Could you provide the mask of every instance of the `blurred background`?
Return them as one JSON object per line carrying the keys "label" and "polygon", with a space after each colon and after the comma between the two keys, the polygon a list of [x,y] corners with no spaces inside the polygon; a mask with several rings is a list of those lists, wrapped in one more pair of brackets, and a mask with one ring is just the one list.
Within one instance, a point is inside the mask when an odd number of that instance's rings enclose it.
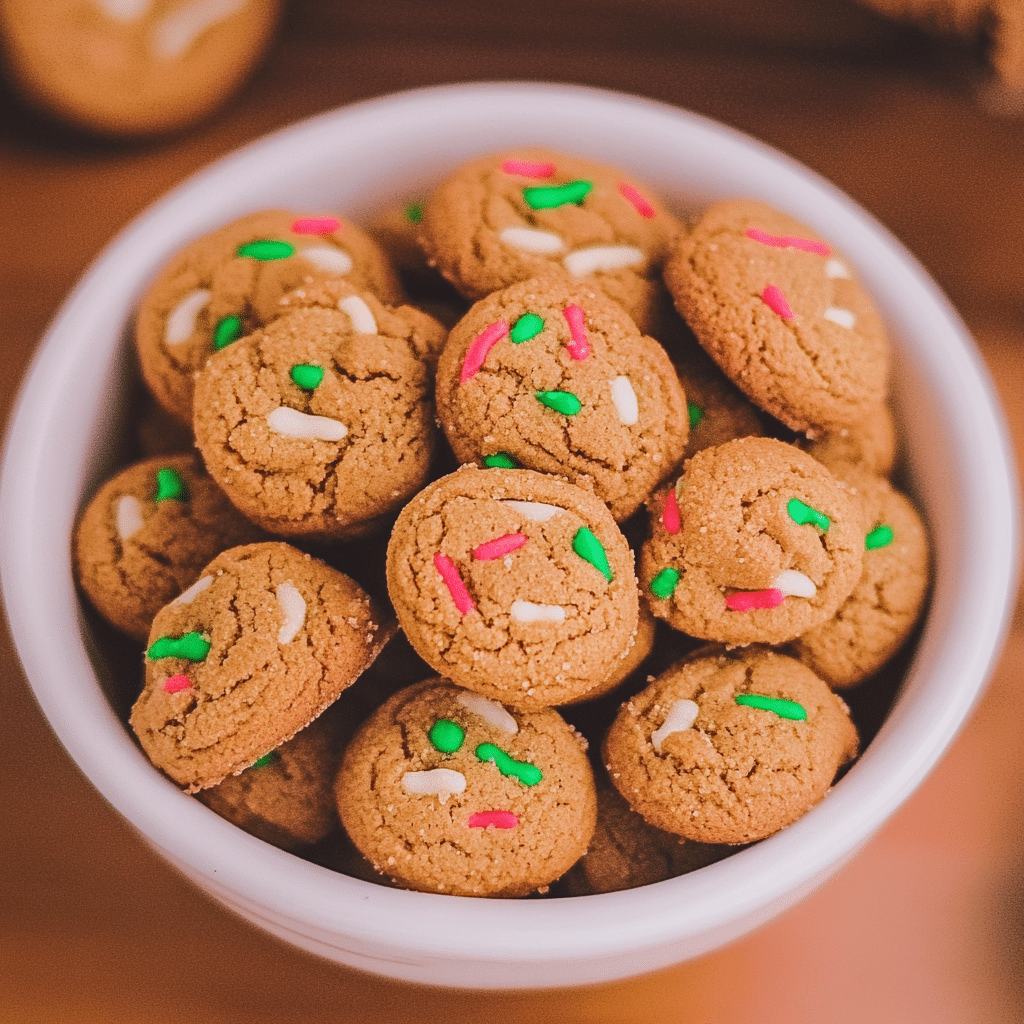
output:
{"label": "blurred background", "polygon": [[[631,0],[523,0],[499,7],[459,0],[433,5],[400,0],[257,0],[243,25],[205,65],[182,61],[180,78],[151,74],[134,33],[143,19],[186,4],[176,0],[0,0],[0,345],[0,411],[6,420],[38,340],[74,282],[121,227],[182,178],[239,145],[295,120],[361,99],[419,86],[480,80],[572,82],[639,94],[708,115],[779,148],[833,181],[890,229],[936,278],[974,333],[1004,404],[1019,459],[1024,439],[1024,0]],[[394,983],[319,961],[257,931],[213,904],[154,856],[82,778],[36,709],[6,631],[0,637],[1,790],[5,813],[0,843],[0,1022],[274,1022],[515,1019],[519,1021],[665,1021],[698,1024],[932,1024],[1024,1021],[1024,785],[1024,623],[1018,610],[987,694],[949,754],[912,799],[845,870],[784,917],[709,957],[641,978],[595,988],[514,994],[457,993]],[[246,7],[240,0],[205,0],[206,15],[162,27],[165,53],[177,60],[188,34]]]}

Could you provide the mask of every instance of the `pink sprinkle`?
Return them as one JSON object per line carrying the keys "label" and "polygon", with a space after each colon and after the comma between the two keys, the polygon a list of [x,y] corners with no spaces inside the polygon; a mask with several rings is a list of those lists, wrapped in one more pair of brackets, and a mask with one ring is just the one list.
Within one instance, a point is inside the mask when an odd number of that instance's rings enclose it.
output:
{"label": "pink sprinkle", "polygon": [[500,168],[507,174],[533,178],[547,178],[553,176],[555,172],[555,165],[550,162],[535,162],[511,159],[503,162]]}
{"label": "pink sprinkle", "polygon": [[473,549],[473,557],[479,560],[492,560],[500,558],[523,546],[527,541],[527,536],[520,533],[512,533],[482,544]]}
{"label": "pink sprinkle", "polygon": [[655,210],[637,189],[632,185],[628,183],[619,183],[619,192],[630,202],[642,217],[649,219],[655,217]]}
{"label": "pink sprinkle", "polygon": [[825,242],[793,236],[774,236],[755,228],[747,228],[746,236],[765,245],[778,248],[792,248],[808,252],[815,253],[824,257],[831,255],[831,248]]}
{"label": "pink sprinkle", "polygon": [[776,285],[768,285],[762,293],[761,297],[764,303],[782,318],[786,320],[796,319],[794,314],[781,290]]}
{"label": "pink sprinkle", "polygon": [[501,829],[510,829],[518,826],[518,818],[513,812],[497,810],[493,811],[476,812],[468,818],[468,827],[483,827],[494,826]]}
{"label": "pink sprinkle", "polygon": [[681,521],[674,487],[667,494],[664,505],[662,518],[662,522],[667,532],[674,534],[679,532],[681,525]]}
{"label": "pink sprinkle", "polygon": [[454,563],[444,554],[436,552],[433,559],[435,567],[441,576],[457,608],[462,615],[467,615],[475,610],[475,605]]}
{"label": "pink sprinkle", "polygon": [[291,226],[292,232],[296,234],[313,235],[319,235],[339,230],[342,223],[336,218],[327,216],[328,217],[305,217],[296,219]]}
{"label": "pink sprinkle", "polygon": [[169,693],[173,693],[188,689],[192,686],[190,679],[185,674],[179,674],[167,678],[164,683],[164,690]]}
{"label": "pink sprinkle", "polygon": [[569,327],[572,340],[566,347],[570,355],[574,360],[581,361],[587,358],[590,353],[589,344],[585,328],[585,313],[578,305],[569,305],[564,310],[564,315]]}
{"label": "pink sprinkle", "polygon": [[726,600],[727,609],[737,611],[748,611],[760,609],[769,609],[777,607],[784,601],[786,595],[782,590],[774,588],[761,591],[740,591],[729,596]]}
{"label": "pink sprinkle", "polygon": [[500,340],[509,333],[509,325],[506,321],[502,320],[492,324],[486,328],[476,337],[467,350],[460,376],[460,384],[464,384],[474,376],[482,366],[490,349]]}

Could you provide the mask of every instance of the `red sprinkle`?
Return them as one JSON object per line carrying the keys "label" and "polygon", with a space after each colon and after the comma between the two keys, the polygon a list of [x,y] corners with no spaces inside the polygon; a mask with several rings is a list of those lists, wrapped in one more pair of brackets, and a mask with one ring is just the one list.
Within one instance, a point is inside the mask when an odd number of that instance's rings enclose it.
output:
{"label": "red sprinkle", "polygon": [[519,533],[512,533],[482,544],[473,549],[473,557],[479,560],[492,560],[497,559],[523,546],[528,540],[526,535]]}
{"label": "red sprinkle", "polygon": [[796,318],[784,295],[778,287],[774,285],[768,285],[762,293],[761,297],[763,302],[783,319],[791,320]]}
{"label": "red sprinkle", "polygon": [[628,183],[620,183],[618,187],[620,192],[634,207],[642,217],[649,219],[655,217],[655,210],[637,189],[632,185]]}
{"label": "red sprinkle", "polygon": [[555,165],[550,162],[535,162],[511,159],[503,162],[501,168],[506,174],[535,178],[547,178],[553,176],[555,172]]}
{"label": "red sprinkle", "polygon": [[572,340],[566,347],[570,355],[574,360],[581,361],[587,358],[590,353],[589,344],[585,328],[585,313],[578,305],[568,305],[563,312],[569,327]]}
{"label": "red sprinkle", "polygon": [[831,255],[831,248],[825,242],[793,236],[774,236],[755,228],[747,228],[746,236],[765,245],[778,248],[792,248],[808,252],[815,253],[824,257]]}
{"label": "red sprinkle", "polygon": [[679,532],[681,525],[681,521],[674,487],[668,493],[665,500],[662,517],[662,522],[667,532],[674,534]]}
{"label": "red sprinkle", "polygon": [[519,819],[513,812],[498,810],[473,813],[469,818],[468,827],[483,827],[494,826],[501,829],[510,829],[517,826]]}
{"label": "red sprinkle", "polygon": [[313,235],[319,235],[335,231],[341,228],[341,222],[336,218],[328,216],[324,217],[305,217],[296,219],[291,226],[292,232],[296,234]]}
{"label": "red sprinkle", "polygon": [[474,376],[482,366],[490,349],[500,340],[508,335],[510,328],[507,321],[502,320],[492,324],[486,328],[476,337],[467,350],[460,376],[460,384],[464,384]]}
{"label": "red sprinkle", "polygon": [[779,606],[784,600],[786,595],[782,590],[774,588],[761,591],[739,591],[729,596],[726,600],[727,609],[738,611],[748,611],[760,609],[770,609]]}
{"label": "red sprinkle", "polygon": [[164,683],[163,689],[169,693],[173,693],[188,689],[192,686],[190,679],[185,674],[179,674],[167,678]]}
{"label": "red sprinkle", "polygon": [[435,567],[441,576],[457,608],[462,615],[467,615],[475,610],[475,605],[454,563],[444,554],[436,552],[433,559]]}

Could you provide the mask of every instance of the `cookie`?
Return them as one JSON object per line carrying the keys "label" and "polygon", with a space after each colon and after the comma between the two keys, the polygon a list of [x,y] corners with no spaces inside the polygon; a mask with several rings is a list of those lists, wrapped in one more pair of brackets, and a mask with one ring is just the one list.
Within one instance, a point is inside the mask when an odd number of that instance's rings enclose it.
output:
{"label": "cookie", "polygon": [[796,660],[765,648],[755,647],[748,650],[706,654],[674,665],[622,707],[605,740],[603,754],[611,779],[624,798],[650,825],[697,842],[737,844],[763,839],[798,819],[825,795],[840,767],[857,755],[858,736],[845,704],[812,671]]}
{"label": "cookie", "polygon": [[152,457],[121,470],[103,484],[89,502],[76,528],[73,545],[75,577],[92,604],[109,622],[142,642],[148,637],[153,618],[160,609],[194,582],[205,565],[224,549],[264,538],[261,530],[241,516],[204,469],[200,459],[194,453]]}
{"label": "cookie", "polygon": [[638,599],[631,551],[607,509],[597,498],[563,479],[526,470],[481,469],[466,466],[428,486],[403,509],[394,525],[387,553],[387,585],[401,626],[412,647],[436,671],[472,690],[527,710],[580,698],[615,673],[619,662],[628,657],[638,618]]}
{"label": "cookie", "polygon": [[375,658],[394,630],[363,590],[348,577],[285,543],[268,542],[231,548],[213,559],[190,588],[156,614],[149,637],[144,688],[131,712],[130,723],[150,761],[189,792],[197,792],[245,769],[292,737],[325,710]]}
{"label": "cookie", "polygon": [[334,540],[367,533],[400,508],[426,481],[434,445],[435,430],[427,367],[412,352],[404,339],[364,333],[354,329],[351,315],[339,309],[316,306],[292,310],[211,357],[195,382],[195,439],[209,471],[244,515],[280,536]]}
{"label": "cookie", "polygon": [[396,693],[369,718],[346,750],[335,788],[341,821],[352,840],[377,869],[410,889],[468,896],[521,896],[543,888],[563,874],[583,854],[594,830],[597,797],[583,739],[551,708],[524,713],[439,679],[429,679]]}
{"label": "cookie", "polygon": [[650,328],[661,288],[660,269],[681,224],[662,205],[649,188],[622,171],[592,161],[540,148],[527,148],[481,157],[461,167],[430,196],[424,208],[420,241],[431,262],[466,296],[476,300],[516,282],[554,271],[585,282],[619,303],[645,330]]}
{"label": "cookie", "polygon": [[678,309],[700,342],[728,376],[758,406],[795,431],[833,431],[862,422],[886,397],[890,349],[882,321],[866,291],[854,278],[850,264],[812,230],[791,217],[751,200],[731,200],[712,205],[689,234],[681,237],[665,267],[665,280]]}
{"label": "cookie", "polygon": [[642,335],[619,307],[589,287],[552,277],[517,283],[478,302],[451,331],[438,364],[436,390],[437,413],[456,457],[465,463],[514,465],[564,476],[592,487],[620,521],[634,513],[651,491],[680,462],[688,434],[686,398],[666,353],[654,340]]}
{"label": "cookie", "polygon": [[740,438],[699,452],[685,463],[684,473],[673,486],[660,491],[650,500],[651,535],[642,547],[639,568],[641,588],[654,614],[690,636],[732,644],[783,643],[830,619],[856,586],[862,568],[865,529],[863,510],[826,468],[798,448],[772,438]]}
{"label": "cookie", "polygon": [[165,265],[141,301],[136,320],[136,345],[143,377],[158,402],[178,420],[191,426],[193,379],[209,356],[278,316],[281,296],[315,276],[339,277],[393,305],[402,301],[401,288],[383,252],[360,228],[333,215],[308,215],[273,209],[249,214],[189,244]]}
{"label": "cookie", "polygon": [[840,471],[844,465],[856,466],[868,473],[880,476],[889,476],[894,468],[897,450],[897,433],[892,413],[888,406],[883,403],[864,419],[853,426],[822,434],[814,439],[801,443],[801,447],[819,461],[834,471]]}

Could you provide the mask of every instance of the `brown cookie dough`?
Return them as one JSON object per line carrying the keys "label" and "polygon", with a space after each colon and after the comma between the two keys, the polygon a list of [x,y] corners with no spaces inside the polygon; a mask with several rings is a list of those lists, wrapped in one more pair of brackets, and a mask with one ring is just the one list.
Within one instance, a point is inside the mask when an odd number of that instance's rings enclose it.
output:
{"label": "brown cookie dough", "polygon": [[690,234],[681,238],[665,268],[665,279],[678,309],[699,340],[732,381],[758,405],[795,431],[833,431],[860,423],[885,399],[890,352],[883,324],[868,294],[854,279],[849,264],[805,225],[758,202],[734,199],[711,206]]}
{"label": "brown cookie dough", "polygon": [[394,631],[363,590],[348,577],[285,543],[269,542],[228,549],[211,562],[194,585],[155,615],[148,642],[145,686],[131,713],[130,723],[150,761],[191,793],[207,788],[244,769],[303,729],[328,707],[372,661]]}
{"label": "brown cookie dough", "polygon": [[148,637],[153,618],[164,605],[193,583],[205,565],[223,549],[264,538],[261,530],[242,516],[206,472],[196,454],[178,454],[150,458],[127,467],[105,482],[90,501],[76,528],[73,547],[76,579],[93,605],[108,621],[142,642]]}
{"label": "brown cookie dough", "polygon": [[857,754],[858,737],[845,703],[803,664],[771,650],[757,647],[740,652],[709,654],[677,663],[622,707],[605,740],[603,755],[612,781],[631,806],[653,826],[704,843],[746,843],[766,837],[798,819],[827,793],[839,768]]}
{"label": "brown cookie dough", "polygon": [[618,306],[588,287],[552,277],[517,283],[477,303],[451,331],[438,365],[436,391],[438,415],[458,459],[487,466],[496,457],[530,469],[561,474],[592,487],[620,521],[631,515],[660,480],[669,475],[681,459],[688,432],[686,398],[666,353],[653,339],[643,336]]}
{"label": "brown cookie dough", "polygon": [[465,687],[528,710],[579,698],[617,672],[618,663],[629,656],[637,621],[638,598],[631,551],[605,505],[593,496],[563,479],[526,470],[479,469],[466,466],[428,486],[403,509],[393,528],[387,556],[387,586],[401,626],[414,650],[434,669]]}
{"label": "brown cookie dough", "polygon": [[412,889],[470,896],[521,896],[542,888],[562,875],[585,851],[594,829],[597,802],[584,740],[551,708],[525,713],[438,679],[429,679],[396,693],[367,721],[347,749],[337,778],[336,793],[342,823],[355,844],[379,871]]}
{"label": "brown cookie dough", "polygon": [[381,249],[358,226],[335,217],[274,210],[252,213],[189,244],[166,264],[140,303],[136,325],[136,344],[144,380],[160,404],[181,422],[191,425],[193,379],[210,355],[278,316],[281,297],[311,277],[343,277],[360,290],[369,291],[390,305],[403,301],[397,278]]}
{"label": "brown cookie dough", "polygon": [[804,450],[835,472],[841,472],[842,466],[851,465],[878,476],[889,476],[895,463],[897,448],[897,433],[892,413],[884,402],[862,421],[853,426],[826,433],[800,444]]}
{"label": "brown cookie dough", "polygon": [[691,636],[732,644],[783,643],[830,619],[855,586],[862,567],[865,529],[861,507],[826,468],[799,449],[773,438],[741,438],[699,452],[685,464],[684,475],[671,487],[655,494],[648,504],[651,515],[651,536],[642,548],[639,569],[641,588],[655,615]]}
{"label": "brown cookie dough", "polygon": [[427,479],[435,432],[427,366],[413,355],[404,339],[356,332],[347,312],[315,306],[291,311],[211,357],[197,379],[194,422],[197,444],[210,472],[242,512],[274,534],[336,540],[368,532],[400,507]]}
{"label": "brown cookie dough", "polygon": [[539,148],[527,148],[481,157],[461,167],[430,196],[424,210],[420,241],[431,262],[466,296],[475,300],[517,282],[555,271],[595,287],[620,304],[645,329],[649,329],[658,300],[660,271],[670,245],[682,226],[646,186],[619,170],[595,162]]}

